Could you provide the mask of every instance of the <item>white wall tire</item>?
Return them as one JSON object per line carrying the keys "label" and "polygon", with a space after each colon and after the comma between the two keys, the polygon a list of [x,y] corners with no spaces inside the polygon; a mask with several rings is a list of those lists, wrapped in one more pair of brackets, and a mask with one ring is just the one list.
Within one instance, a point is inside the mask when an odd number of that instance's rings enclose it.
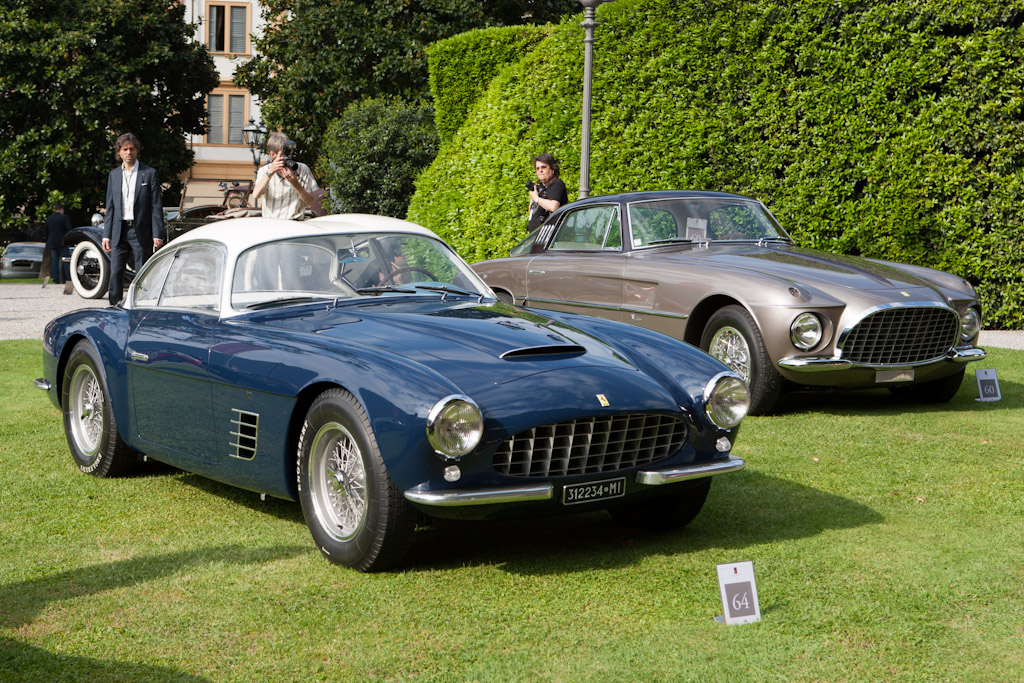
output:
{"label": "white wall tire", "polygon": [[70,261],[70,274],[75,291],[82,297],[88,299],[97,299],[107,294],[110,274],[110,264],[109,259],[96,244],[87,239],[76,245],[72,253]]}

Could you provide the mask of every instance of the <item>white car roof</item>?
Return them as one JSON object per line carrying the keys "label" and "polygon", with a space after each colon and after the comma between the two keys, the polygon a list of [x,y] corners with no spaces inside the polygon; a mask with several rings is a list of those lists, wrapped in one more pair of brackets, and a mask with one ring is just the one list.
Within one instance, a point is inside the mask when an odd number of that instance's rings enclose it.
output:
{"label": "white car roof", "polygon": [[267,242],[294,237],[316,236],[325,234],[379,232],[405,232],[439,239],[435,233],[421,226],[401,219],[365,214],[337,214],[304,221],[298,221],[257,217],[228,219],[207,224],[192,230],[174,240],[173,245],[202,240],[214,240],[225,245],[232,257],[253,246]]}
{"label": "white car roof", "polygon": [[[322,235],[384,233],[403,233],[441,240],[435,233],[419,225],[397,218],[365,214],[338,214],[305,221],[298,221],[257,217],[230,219],[209,223],[194,229],[178,237],[159,251],[172,250],[192,243],[213,242],[223,245],[226,252],[223,271],[219,274],[222,279],[219,311],[222,318],[238,315],[239,311],[230,306],[231,282],[236,261],[242,253],[251,248],[265,243],[292,238],[314,237]],[[131,308],[138,277],[131,283],[125,306]],[[150,266],[148,261],[143,273]]]}

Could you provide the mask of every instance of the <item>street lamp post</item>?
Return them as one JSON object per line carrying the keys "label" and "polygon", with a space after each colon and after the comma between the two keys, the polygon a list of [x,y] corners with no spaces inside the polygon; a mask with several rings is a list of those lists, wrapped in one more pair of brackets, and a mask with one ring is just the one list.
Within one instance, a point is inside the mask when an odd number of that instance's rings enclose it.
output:
{"label": "street lamp post", "polygon": [[585,49],[582,118],[582,128],[579,199],[583,199],[589,197],[590,189],[589,167],[590,163],[590,128],[594,30],[598,23],[595,18],[597,5],[611,0],[575,0],[584,7],[584,21],[580,24],[585,30]]}
{"label": "street lamp post", "polygon": [[249,147],[253,158],[254,167],[254,171],[258,172],[260,159],[262,154],[262,148],[269,131],[261,120],[257,125],[251,117],[248,123],[242,130],[243,140]]}

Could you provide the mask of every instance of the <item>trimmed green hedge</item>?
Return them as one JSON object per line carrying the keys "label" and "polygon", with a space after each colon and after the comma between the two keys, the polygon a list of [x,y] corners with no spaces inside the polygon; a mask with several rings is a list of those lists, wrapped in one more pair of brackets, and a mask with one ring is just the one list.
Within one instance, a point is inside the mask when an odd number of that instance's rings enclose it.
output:
{"label": "trimmed green hedge", "polygon": [[489,28],[468,32],[431,44],[427,50],[429,69],[429,84],[435,107],[435,124],[442,143],[447,143],[463,124],[472,105],[486,90],[491,81],[501,69],[518,60],[547,36],[550,27],[530,25]]}
{"label": "trimmed green hedge", "polygon": [[[863,2],[814,0],[619,0],[599,7],[596,35],[591,170],[592,194],[645,189],[706,189],[738,192],[763,199],[802,245],[941,268],[965,277],[977,286],[985,303],[986,327],[1024,329],[1024,250],[1020,246],[1024,209],[1024,64],[1024,0],[996,0]],[[562,162],[562,176],[574,198],[579,166],[583,46],[579,15],[566,19],[517,64],[500,72],[472,109],[454,144],[445,144],[434,163],[420,176],[408,217],[439,232],[470,260],[501,256],[525,234],[527,198],[523,183],[531,177],[532,156],[548,150]]]}

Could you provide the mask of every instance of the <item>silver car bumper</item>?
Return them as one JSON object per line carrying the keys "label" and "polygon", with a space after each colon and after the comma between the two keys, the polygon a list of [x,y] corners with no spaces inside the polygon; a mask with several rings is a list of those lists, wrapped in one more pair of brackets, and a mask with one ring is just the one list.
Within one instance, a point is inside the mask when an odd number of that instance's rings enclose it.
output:
{"label": "silver car bumper", "polygon": [[[527,502],[549,500],[554,496],[555,485],[548,483],[498,488],[468,489],[451,489],[432,491],[409,489],[404,492],[405,498],[411,502],[423,505],[442,507],[453,507]],[[674,468],[641,470],[636,473],[635,480],[637,484],[655,486],[717,475],[742,469],[746,463],[742,458],[729,456],[727,460],[693,464]]]}
{"label": "silver car bumper", "polygon": [[[785,369],[798,372],[819,372],[854,369],[896,370],[931,365],[937,361],[896,366],[892,365],[884,365],[878,366],[862,364],[856,364],[847,360],[832,358],[787,357],[780,360],[776,365]],[[983,349],[975,347],[952,349],[940,362],[967,363],[984,359],[987,355]]]}

